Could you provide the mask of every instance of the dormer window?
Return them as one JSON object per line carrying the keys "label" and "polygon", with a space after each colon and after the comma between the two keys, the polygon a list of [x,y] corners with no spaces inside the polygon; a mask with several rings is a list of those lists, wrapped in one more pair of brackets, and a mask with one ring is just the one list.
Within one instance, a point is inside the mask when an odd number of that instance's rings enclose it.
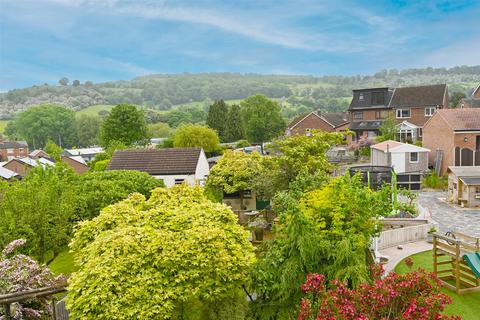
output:
{"label": "dormer window", "polygon": [[365,94],[361,93],[359,95],[359,101],[363,101],[364,99],[364,95]]}

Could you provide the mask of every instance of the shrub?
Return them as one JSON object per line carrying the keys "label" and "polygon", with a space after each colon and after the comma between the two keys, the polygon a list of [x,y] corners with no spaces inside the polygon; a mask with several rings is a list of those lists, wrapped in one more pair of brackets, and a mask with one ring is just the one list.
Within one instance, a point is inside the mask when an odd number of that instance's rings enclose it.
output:
{"label": "shrub", "polygon": [[448,179],[445,175],[445,177],[439,177],[434,170],[432,172],[428,174],[424,177],[422,182],[424,187],[435,189],[439,189],[444,190],[447,188],[448,184]]}
{"label": "shrub", "polygon": [[451,299],[446,295],[440,292],[441,287],[440,283],[434,274],[420,270],[401,275],[392,272],[382,279],[381,272],[375,271],[376,279],[371,283],[362,284],[358,289],[350,289],[342,282],[335,280],[327,284],[324,275],[318,274],[309,274],[306,281],[301,287],[305,295],[301,302],[300,312],[298,316],[298,320],[317,319],[333,319],[338,320],[365,319],[400,319],[404,320],[431,319],[462,319],[455,316],[450,317],[442,315],[444,306],[451,303]]}

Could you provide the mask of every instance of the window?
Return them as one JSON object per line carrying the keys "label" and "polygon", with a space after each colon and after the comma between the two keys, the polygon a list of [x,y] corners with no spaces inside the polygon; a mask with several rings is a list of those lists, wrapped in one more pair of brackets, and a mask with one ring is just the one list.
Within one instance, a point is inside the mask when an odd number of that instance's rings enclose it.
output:
{"label": "window", "polygon": [[23,152],[25,150],[23,148],[19,148],[19,152]]}
{"label": "window", "polygon": [[184,179],[175,179],[175,185],[182,184],[184,181]]}
{"label": "window", "polygon": [[306,128],[305,132],[306,136],[310,136],[308,137],[312,136],[311,129],[310,128]]}
{"label": "window", "polygon": [[359,101],[363,101],[364,99],[364,95],[365,94],[361,93],[359,95]]}
{"label": "window", "polygon": [[7,149],[7,153],[11,154],[12,153],[14,152],[14,149],[9,149],[11,148]]}
{"label": "window", "polygon": [[362,120],[363,118],[363,112],[354,112],[354,120]]}
{"label": "window", "polygon": [[423,128],[418,128],[418,137],[422,137],[423,132]]}
{"label": "window", "polygon": [[396,112],[396,117],[399,118],[410,118],[410,109],[397,109]]}
{"label": "window", "polygon": [[480,135],[477,135],[476,138],[476,150],[479,151],[480,151]]}
{"label": "window", "polygon": [[436,107],[428,107],[426,108],[425,109],[425,116],[432,116],[435,112],[436,111]]}
{"label": "window", "polygon": [[410,161],[411,163],[415,163],[419,162],[419,156],[418,152],[411,152],[410,155]]}

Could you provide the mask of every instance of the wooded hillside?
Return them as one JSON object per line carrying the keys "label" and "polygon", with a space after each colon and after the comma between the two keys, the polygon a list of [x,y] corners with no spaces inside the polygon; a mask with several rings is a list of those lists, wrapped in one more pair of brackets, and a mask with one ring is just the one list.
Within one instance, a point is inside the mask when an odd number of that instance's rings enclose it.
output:
{"label": "wooded hillside", "polygon": [[173,105],[222,99],[227,100],[242,99],[255,94],[263,94],[271,98],[277,98],[282,102],[284,115],[290,117],[309,110],[320,109],[327,111],[345,110],[350,102],[351,90],[357,88],[384,86],[403,86],[440,83],[447,83],[451,93],[458,91],[468,94],[480,81],[480,66],[447,68],[435,68],[396,70],[383,70],[371,76],[324,76],[320,77],[308,76],[271,75],[218,73],[163,75],[161,74],[138,77],[130,81],[117,81],[95,84],[89,81],[82,83],[74,79],[71,85],[66,77],[60,81],[58,85],[40,85],[22,89],[15,89],[5,93],[0,93],[0,119],[10,119],[17,113],[37,104],[46,103],[60,104],[77,111],[92,105],[128,103],[160,110],[169,110]]}

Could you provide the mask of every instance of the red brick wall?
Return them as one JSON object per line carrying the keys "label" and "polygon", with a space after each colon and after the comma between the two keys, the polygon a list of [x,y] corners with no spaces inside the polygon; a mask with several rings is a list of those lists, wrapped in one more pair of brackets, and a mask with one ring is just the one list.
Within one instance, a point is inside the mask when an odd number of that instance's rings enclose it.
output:
{"label": "red brick wall", "polygon": [[307,129],[312,129],[322,131],[332,132],[335,130],[330,125],[321,119],[317,116],[311,113],[308,116],[300,122],[292,129],[291,130],[291,135],[305,135]]}
{"label": "red brick wall", "polygon": [[24,157],[28,156],[29,152],[28,148],[22,148],[22,150],[21,152],[19,148],[14,148],[11,153],[6,152],[9,150],[5,149],[0,149],[0,159],[3,161],[7,161],[9,156],[12,157],[12,156],[16,158],[20,157]]}
{"label": "red brick wall", "polygon": [[[472,150],[476,150],[476,136],[480,136],[480,132],[478,133],[462,133],[458,132],[455,134],[454,141],[455,147],[464,148],[468,148]],[[465,143],[465,138],[467,138],[467,140]]]}
{"label": "red brick wall", "polygon": [[423,127],[423,136],[422,145],[426,148],[430,149],[429,158],[429,164],[433,166],[435,164],[436,152],[437,149],[443,150],[443,158],[442,165],[439,175],[444,175],[448,167],[449,166],[454,165],[454,133],[453,131],[438,114],[434,114],[431,120]]}
{"label": "red brick wall", "polygon": [[[423,127],[426,122],[432,117],[430,116],[425,116],[425,107],[411,107],[410,110],[410,118],[397,118],[397,123],[400,123],[404,121],[407,121],[418,126]],[[409,108],[404,108],[407,109]]]}
{"label": "red brick wall", "polygon": [[27,174],[31,169],[31,167],[29,165],[22,163],[18,161],[10,161],[10,162],[4,165],[4,167],[8,169],[17,173],[18,174],[23,177],[27,175]]}
{"label": "red brick wall", "polygon": [[62,160],[76,172],[76,173],[81,174],[87,172],[89,169],[89,167],[85,165],[67,157],[62,157]]}

